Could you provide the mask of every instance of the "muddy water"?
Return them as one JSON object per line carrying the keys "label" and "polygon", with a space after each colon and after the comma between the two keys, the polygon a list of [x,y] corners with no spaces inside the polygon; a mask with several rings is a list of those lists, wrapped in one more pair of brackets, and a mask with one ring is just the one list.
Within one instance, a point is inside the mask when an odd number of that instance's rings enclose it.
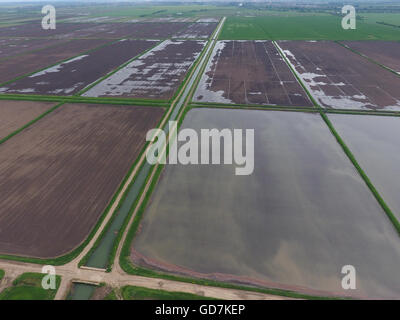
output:
{"label": "muddy water", "polygon": [[[133,257],[138,261],[157,268],[199,277],[206,277],[221,280],[303,290],[315,294],[349,294],[370,297],[400,297],[400,278],[397,273],[400,262],[400,239],[370,192],[340,148],[319,115],[287,112],[208,109],[195,109],[188,113],[182,126],[196,129],[205,128],[255,128],[255,168],[252,176],[234,176],[234,166],[202,165],[193,166],[171,165],[167,166],[144,215],[140,231],[134,242]],[[350,264],[357,269],[357,290],[351,292],[341,289],[341,267]]]}
{"label": "muddy water", "polygon": [[399,196],[400,190],[400,143],[399,139],[400,133],[400,119],[396,117],[363,116],[351,115],[328,115],[337,130],[351,150],[359,163],[398,219],[400,219],[400,200]]}
{"label": "muddy water", "polygon": [[94,285],[87,284],[83,283],[74,283],[71,295],[68,300],[89,300],[92,295],[97,287]]}

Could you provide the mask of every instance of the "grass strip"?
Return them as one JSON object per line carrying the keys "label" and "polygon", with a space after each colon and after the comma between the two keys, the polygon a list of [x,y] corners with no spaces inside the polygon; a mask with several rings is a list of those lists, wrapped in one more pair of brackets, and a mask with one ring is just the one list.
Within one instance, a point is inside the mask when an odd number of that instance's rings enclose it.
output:
{"label": "grass strip", "polygon": [[110,98],[106,97],[102,98],[89,97],[73,96],[56,96],[34,95],[12,94],[0,94],[0,100],[8,100],[31,101],[60,102],[79,103],[105,104],[124,105],[150,106],[160,107],[158,106],[163,106],[167,107],[169,104],[165,101],[161,100],[141,99],[119,98]]}
{"label": "grass strip", "polygon": [[244,106],[222,105],[206,105],[190,104],[189,106],[191,109],[198,108],[224,109],[241,110],[254,110],[275,111],[288,111],[293,112],[314,113],[318,113],[318,111],[314,107],[310,108],[299,108],[295,107],[295,108],[291,107],[277,106],[269,107],[271,106],[264,106],[250,107]]}
{"label": "grass strip", "polygon": [[193,101],[192,104],[208,106],[212,105],[213,106],[228,106],[247,107],[258,107],[275,108],[273,107],[280,108],[284,107],[289,108],[309,108],[311,109],[315,107],[313,106],[292,106],[278,105],[258,104],[245,104],[229,103],[209,102],[205,102]]}
{"label": "grass strip", "polygon": [[132,286],[127,286],[121,287],[121,293],[124,300],[218,300],[216,299],[202,296],[184,292],[174,292],[156,289],[151,289],[142,287]]}
{"label": "grass strip", "polygon": [[47,290],[42,287],[42,278],[47,274],[33,273],[24,273],[16,279],[11,287],[7,288],[2,292],[0,294],[0,300],[53,300],[56,294],[61,282],[61,277],[56,275],[56,289],[51,289]]}

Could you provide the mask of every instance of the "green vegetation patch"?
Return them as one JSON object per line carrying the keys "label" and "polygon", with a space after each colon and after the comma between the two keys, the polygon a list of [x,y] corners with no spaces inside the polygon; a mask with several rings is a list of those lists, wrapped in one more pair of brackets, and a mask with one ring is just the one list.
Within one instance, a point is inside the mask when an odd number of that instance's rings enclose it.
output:
{"label": "green vegetation patch", "polygon": [[41,283],[43,278],[46,274],[34,273],[25,273],[20,276],[13,282],[13,286],[5,289],[0,295],[0,300],[53,300],[59,287],[61,280],[61,276],[56,276],[56,289],[51,289],[47,290],[43,289]]}
{"label": "green vegetation patch", "polygon": [[0,282],[2,280],[5,274],[4,270],[1,270],[0,268]]}
{"label": "green vegetation patch", "polygon": [[144,288],[142,287],[130,286],[126,286],[121,289],[122,296],[124,300],[216,300],[214,299],[205,297],[193,294],[181,292],[170,292],[161,290]]}
{"label": "green vegetation patch", "polygon": [[228,17],[225,23],[220,36],[220,40],[320,40],[400,40],[400,30],[387,25],[379,24],[372,20],[365,20],[357,19],[357,30],[344,30],[341,25],[342,15],[321,14],[292,16],[294,15],[246,17]]}
{"label": "green vegetation patch", "polygon": [[368,22],[377,23],[385,23],[389,25],[398,26],[400,27],[400,13],[360,13],[360,18]]}
{"label": "green vegetation patch", "polygon": [[109,294],[105,296],[103,300],[118,300],[118,298],[116,294],[115,290],[112,290]]}

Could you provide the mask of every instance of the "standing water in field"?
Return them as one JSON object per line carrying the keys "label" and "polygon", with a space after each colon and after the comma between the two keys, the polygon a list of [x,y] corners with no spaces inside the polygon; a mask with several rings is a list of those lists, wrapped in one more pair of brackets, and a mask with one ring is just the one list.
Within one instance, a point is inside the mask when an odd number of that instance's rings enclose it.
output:
{"label": "standing water in field", "polygon": [[[400,263],[400,239],[387,217],[319,115],[312,114],[272,111],[224,110],[212,109],[195,109],[189,112],[183,123],[183,127],[199,130],[208,128],[255,129],[255,144],[254,173],[249,176],[235,176],[235,165],[167,165],[151,197],[132,247],[131,258],[138,265],[181,275],[238,283],[295,290],[317,295],[348,295],[377,298],[386,297],[400,297],[400,280],[397,267]],[[356,270],[356,290],[343,290],[341,284],[344,276],[341,271],[344,265],[353,265]]]}

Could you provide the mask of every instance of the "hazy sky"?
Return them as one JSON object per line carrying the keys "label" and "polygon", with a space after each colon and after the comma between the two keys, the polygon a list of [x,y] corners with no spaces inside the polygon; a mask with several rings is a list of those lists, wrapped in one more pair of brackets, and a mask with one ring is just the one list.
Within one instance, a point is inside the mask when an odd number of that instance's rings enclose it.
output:
{"label": "hazy sky", "polygon": [[[159,1],[166,2],[172,2],[170,1],[177,2],[277,2],[296,2],[300,3],[309,2],[307,3],[314,2],[319,2],[317,3],[325,2],[330,3],[339,2],[337,3],[345,2],[345,0],[285,0],[250,0],[246,1],[240,0],[179,0],[120,0],[49,0],[29,0],[31,1],[23,0],[0,0],[0,2],[5,2],[9,3],[16,2],[41,2],[45,3],[49,2],[49,3],[58,1],[61,2],[74,2],[72,3],[79,2],[155,2]],[[391,2],[387,0],[347,0],[347,2],[355,3],[358,2]]]}

